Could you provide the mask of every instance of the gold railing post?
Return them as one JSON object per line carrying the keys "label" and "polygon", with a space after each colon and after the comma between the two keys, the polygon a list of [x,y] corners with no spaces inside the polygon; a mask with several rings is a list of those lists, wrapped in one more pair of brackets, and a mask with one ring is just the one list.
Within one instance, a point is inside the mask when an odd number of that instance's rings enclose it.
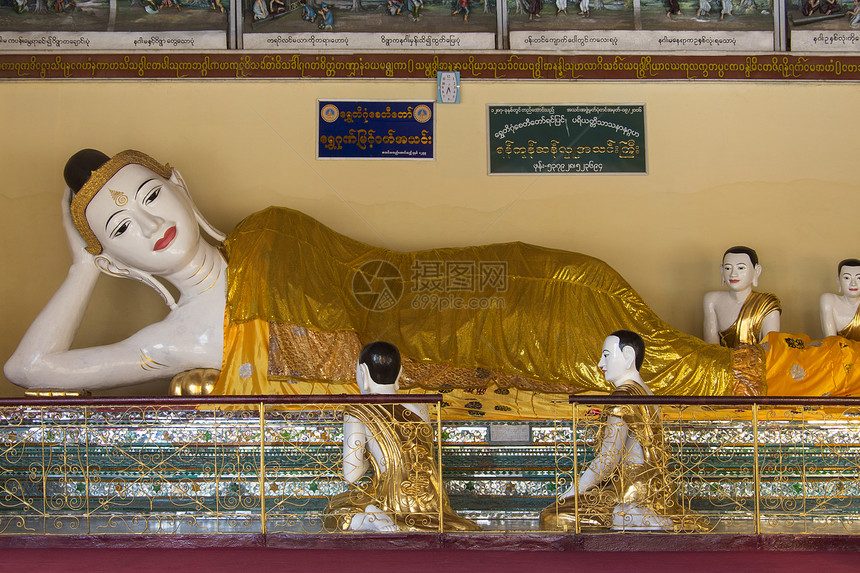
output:
{"label": "gold railing post", "polygon": [[260,401],[259,406],[260,445],[260,465],[259,474],[260,496],[261,518],[261,534],[267,534],[265,495],[265,407],[264,403]]}
{"label": "gold railing post", "polygon": [[[215,490],[216,522],[217,532],[220,533],[221,520],[220,505],[220,476],[218,452],[218,436],[217,431],[213,432],[214,437],[213,468],[215,484],[214,492]],[[213,429],[217,427],[218,419],[218,408],[212,408],[212,425]]]}
{"label": "gold railing post", "polygon": [[40,407],[39,410],[40,415],[39,419],[40,427],[42,470],[42,533],[47,534],[48,513],[47,496],[47,486],[46,447],[46,442],[45,437],[46,433],[44,415],[44,407]]}
{"label": "gold railing post", "polygon": [[[804,517],[803,522],[804,526],[803,531],[805,533],[809,533],[809,516],[807,513],[809,507],[807,497],[807,485],[806,460],[807,448],[803,448],[801,456],[801,480],[803,505],[802,514]],[[808,428],[806,411],[806,407],[801,407],[801,418],[804,434]]]}
{"label": "gold railing post", "polygon": [[90,496],[89,479],[90,474],[89,457],[89,446],[90,442],[89,438],[88,429],[89,409],[85,405],[84,410],[84,435],[85,457],[85,464],[84,473],[86,506],[87,534],[91,534]]}
{"label": "gold railing post", "polygon": [[442,446],[441,419],[441,406],[438,402],[436,405],[436,425],[438,465],[439,485],[439,498],[438,502],[439,512],[439,534],[443,533],[444,529],[444,525],[443,521],[444,511],[445,481],[442,472]]}
{"label": "gold railing post", "polygon": [[[577,434],[577,423],[578,417],[577,408],[577,404],[573,404],[572,419],[572,435],[573,451],[572,455],[573,459],[573,470],[574,500],[575,532],[577,534],[581,533],[580,520],[578,510],[579,501],[578,496],[578,484],[579,480],[578,461]],[[558,504],[558,496],[556,496],[556,504]]]}
{"label": "gold railing post", "polygon": [[761,521],[760,508],[761,486],[761,479],[759,461],[758,409],[758,404],[753,403],[752,408],[753,433],[754,475],[755,517],[755,531],[756,535],[761,534]]}

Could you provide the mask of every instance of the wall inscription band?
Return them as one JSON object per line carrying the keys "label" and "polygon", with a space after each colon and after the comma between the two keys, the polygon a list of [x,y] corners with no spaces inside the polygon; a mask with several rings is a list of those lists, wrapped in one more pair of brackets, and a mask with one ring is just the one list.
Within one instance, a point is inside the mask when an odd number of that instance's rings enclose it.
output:
{"label": "wall inscription band", "polygon": [[739,80],[860,81],[860,56],[738,55],[703,56],[691,55],[554,55],[501,53],[403,54],[347,54],[343,55],[246,53],[236,51],[215,53],[115,54],[64,53],[60,54],[0,54],[0,79],[200,79],[395,78],[400,79],[435,78],[438,71],[459,71],[462,79],[621,80]]}

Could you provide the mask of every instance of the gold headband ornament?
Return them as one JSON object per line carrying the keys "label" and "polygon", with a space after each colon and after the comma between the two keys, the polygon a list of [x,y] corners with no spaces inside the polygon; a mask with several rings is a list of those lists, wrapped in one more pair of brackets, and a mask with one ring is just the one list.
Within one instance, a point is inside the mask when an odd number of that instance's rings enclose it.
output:
{"label": "gold headband ornament", "polygon": [[100,254],[103,250],[102,246],[93,232],[86,218],[86,208],[94,197],[119,170],[128,165],[137,164],[149,169],[158,175],[166,179],[170,177],[172,173],[170,166],[161,164],[149,156],[141,152],[133,150],[127,150],[115,155],[100,167],[92,172],[89,178],[72,199],[70,208],[71,216],[76,228],[87,244],[86,250],[94,255]]}

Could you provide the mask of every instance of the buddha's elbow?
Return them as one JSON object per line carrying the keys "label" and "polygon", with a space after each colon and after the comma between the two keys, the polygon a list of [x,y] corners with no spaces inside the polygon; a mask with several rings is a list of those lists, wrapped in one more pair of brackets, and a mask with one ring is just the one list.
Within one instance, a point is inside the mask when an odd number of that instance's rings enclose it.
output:
{"label": "buddha's elbow", "polygon": [[14,354],[5,364],[3,368],[4,375],[9,381],[18,386],[25,388],[31,388],[35,385],[33,367],[32,363],[22,359]]}

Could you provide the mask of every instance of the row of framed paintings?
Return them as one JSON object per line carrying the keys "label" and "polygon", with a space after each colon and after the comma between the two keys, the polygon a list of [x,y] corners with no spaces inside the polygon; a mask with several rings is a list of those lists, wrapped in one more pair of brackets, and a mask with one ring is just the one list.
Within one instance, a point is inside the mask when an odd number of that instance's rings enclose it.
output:
{"label": "row of framed paintings", "polygon": [[274,52],[430,52],[502,50],[548,53],[608,53],[631,52],[692,53],[740,53],[763,52],[860,53],[860,0],[506,0],[500,3],[495,0],[0,0],[0,52],[14,52],[135,50],[139,52],[238,49]]}

